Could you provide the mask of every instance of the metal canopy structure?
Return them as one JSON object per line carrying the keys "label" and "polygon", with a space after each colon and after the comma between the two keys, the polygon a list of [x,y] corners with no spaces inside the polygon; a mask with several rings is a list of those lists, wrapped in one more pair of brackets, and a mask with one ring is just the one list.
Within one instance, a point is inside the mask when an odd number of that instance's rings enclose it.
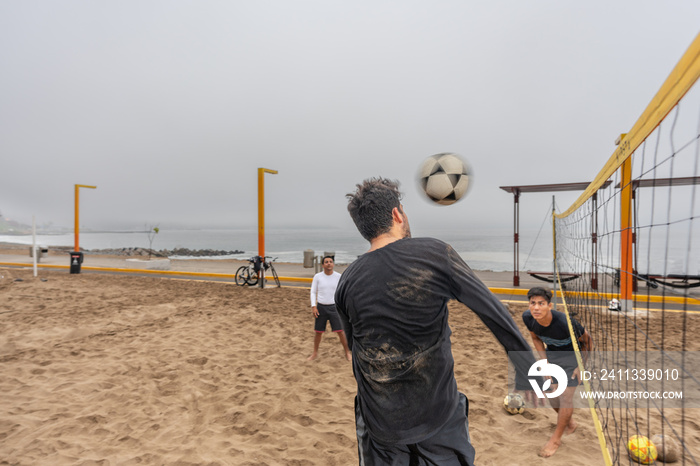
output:
{"label": "metal canopy structure", "polygon": [[535,185],[505,186],[501,186],[500,189],[514,194],[527,193],[539,193],[546,192],[569,191],[583,190],[589,186],[590,182],[582,182],[578,183],[545,184]]}
{"label": "metal canopy structure", "polygon": [[[536,185],[500,186],[501,189],[514,195],[514,268],[513,285],[518,287],[520,282],[519,267],[519,199],[521,194],[526,193],[538,193],[585,190],[590,184],[590,182],[579,182],[575,183],[544,184]],[[597,226],[594,222],[593,229],[593,243],[596,244]],[[601,188],[605,188],[610,185],[612,181],[608,179]],[[593,201],[597,203],[597,196],[593,195]]]}
{"label": "metal canopy structure", "polygon": [[[694,176],[692,177],[662,178],[654,179],[637,179],[632,181],[632,189],[651,187],[664,187],[679,186],[696,185],[700,184],[700,176]],[[616,190],[620,188],[620,182],[615,186]]]}

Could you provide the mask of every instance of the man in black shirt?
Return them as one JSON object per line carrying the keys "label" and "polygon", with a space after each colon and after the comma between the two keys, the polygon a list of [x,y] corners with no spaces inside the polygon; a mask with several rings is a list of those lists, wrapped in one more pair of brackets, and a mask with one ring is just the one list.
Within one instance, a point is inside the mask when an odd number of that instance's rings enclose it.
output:
{"label": "man in black shirt", "polygon": [[457,391],[451,348],[447,301],[456,298],[475,312],[506,349],[528,355],[518,373],[519,387],[527,388],[527,370],[534,361],[531,350],[507,310],[477,277],[454,249],[444,242],[430,238],[411,238],[409,223],[400,201],[401,196],[396,182],[380,178],[365,180],[349,198],[348,210],[359,231],[370,243],[370,250],[350,265],[342,275],[335,299],[352,353],[353,370],[358,386],[355,408],[360,465],[407,464],[473,465],[475,453],[469,438],[467,417],[468,399]]}
{"label": "man in black shirt", "polygon": [[[548,363],[560,366],[567,375],[567,389],[558,397],[548,399],[557,413],[557,425],[551,437],[539,453],[540,456],[547,457],[552,456],[561,444],[561,439],[564,433],[570,434],[576,429],[577,425],[573,419],[573,398],[577,387],[581,381],[581,376],[570,333],[566,315],[560,312],[552,310],[551,295],[549,291],[539,287],[528,290],[529,309],[523,313],[522,318],[524,323],[530,332],[534,346],[542,359],[546,359]],[[579,346],[585,360],[592,345],[591,337],[581,324],[572,317],[571,322]],[[559,384],[552,380],[551,390],[556,390]]]}

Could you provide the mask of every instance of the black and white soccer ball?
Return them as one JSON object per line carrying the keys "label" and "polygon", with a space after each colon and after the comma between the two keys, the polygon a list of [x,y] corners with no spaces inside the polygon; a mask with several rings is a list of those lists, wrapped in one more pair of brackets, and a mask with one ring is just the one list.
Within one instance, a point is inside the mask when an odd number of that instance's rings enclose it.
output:
{"label": "black and white soccer ball", "polygon": [[510,393],[504,398],[503,405],[505,410],[510,414],[514,415],[523,413],[525,409],[525,401],[521,395],[517,393]]}
{"label": "black and white soccer ball", "polygon": [[470,169],[467,163],[459,156],[453,153],[440,153],[429,157],[424,161],[419,171],[418,178],[418,182],[428,199],[440,205],[450,205],[456,202],[465,196],[469,189],[470,185]]}

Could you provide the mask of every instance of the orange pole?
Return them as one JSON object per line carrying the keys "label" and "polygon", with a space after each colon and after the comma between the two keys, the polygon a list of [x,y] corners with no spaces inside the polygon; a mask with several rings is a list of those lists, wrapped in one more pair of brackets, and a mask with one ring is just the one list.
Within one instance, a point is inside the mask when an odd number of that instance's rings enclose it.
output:
{"label": "orange pole", "polygon": [[514,267],[513,286],[519,286],[519,218],[519,201],[520,193],[517,189],[514,192]]}
{"label": "orange pole", "polygon": [[79,251],[79,185],[76,184],[74,188],[75,192],[74,197],[75,206],[74,204],[74,251]]}
{"label": "orange pole", "polygon": [[75,197],[74,220],[74,251],[78,252],[80,251],[79,246],[79,188],[83,187],[84,188],[96,189],[96,186],[92,186],[86,185],[75,184],[75,192],[74,197]]}
{"label": "orange pole", "polygon": [[634,283],[633,256],[632,202],[632,160],[629,156],[621,166],[621,179],[620,183],[621,189],[621,253],[620,276],[620,299],[623,310],[632,310],[633,288]]}
{"label": "orange pole", "polygon": [[264,211],[264,173],[277,174],[279,171],[262,168],[258,168],[258,256],[265,257],[265,235],[264,218],[265,220]]}

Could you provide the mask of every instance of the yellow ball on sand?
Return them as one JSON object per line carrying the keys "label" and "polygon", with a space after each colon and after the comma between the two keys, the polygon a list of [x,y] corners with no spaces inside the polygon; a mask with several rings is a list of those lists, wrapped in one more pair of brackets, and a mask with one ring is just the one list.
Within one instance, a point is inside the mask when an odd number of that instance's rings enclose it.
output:
{"label": "yellow ball on sand", "polygon": [[681,448],[679,443],[672,437],[665,435],[658,434],[651,437],[651,441],[656,447],[658,455],[657,459],[666,463],[670,463],[677,462],[681,456]]}
{"label": "yellow ball on sand", "polygon": [[653,464],[657,457],[657,450],[655,446],[647,437],[639,435],[634,435],[629,440],[627,445],[629,456],[635,461],[641,464]]}

